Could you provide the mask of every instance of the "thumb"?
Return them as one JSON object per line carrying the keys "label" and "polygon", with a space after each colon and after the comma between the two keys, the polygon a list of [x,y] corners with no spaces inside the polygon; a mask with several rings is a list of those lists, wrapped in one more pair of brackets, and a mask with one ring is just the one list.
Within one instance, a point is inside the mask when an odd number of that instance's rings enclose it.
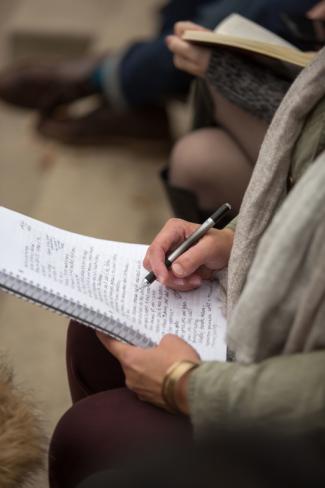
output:
{"label": "thumb", "polygon": [[174,34],[179,37],[183,37],[182,36],[186,30],[208,30],[203,27],[190,21],[179,21],[175,23],[174,28]]}
{"label": "thumb", "polygon": [[213,240],[207,235],[182,255],[173,263],[171,268],[176,277],[185,278],[191,275],[202,266],[207,264],[208,262],[212,260],[213,256],[216,252],[215,244]]}
{"label": "thumb", "polygon": [[325,13],[325,1],[323,1],[318,3],[306,13],[307,17],[314,20],[320,19],[324,19]]}

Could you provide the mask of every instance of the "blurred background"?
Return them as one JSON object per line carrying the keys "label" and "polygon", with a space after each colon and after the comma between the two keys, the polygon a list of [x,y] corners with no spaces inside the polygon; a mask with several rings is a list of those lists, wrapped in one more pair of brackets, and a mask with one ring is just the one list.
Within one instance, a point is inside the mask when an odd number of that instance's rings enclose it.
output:
{"label": "blurred background", "polygon": [[[34,130],[36,114],[0,104],[0,205],[75,232],[106,239],[133,242],[149,243],[171,213],[159,179],[159,171],[168,159],[168,148],[144,142],[136,145],[126,142],[120,145],[100,147],[69,147],[43,139]],[[157,19],[156,10],[162,3],[158,0],[25,0],[0,0],[0,69],[24,59],[49,59],[59,56],[71,57],[98,51],[119,49],[133,39],[150,35],[154,31]],[[65,369],[65,340],[67,320],[10,296],[0,293],[1,348],[14,368],[17,383],[29,392],[39,409],[49,436],[59,418],[70,405]],[[168,109],[175,138],[186,130],[189,118],[184,105],[174,102]],[[47,487],[46,473],[33,482],[33,488]]]}

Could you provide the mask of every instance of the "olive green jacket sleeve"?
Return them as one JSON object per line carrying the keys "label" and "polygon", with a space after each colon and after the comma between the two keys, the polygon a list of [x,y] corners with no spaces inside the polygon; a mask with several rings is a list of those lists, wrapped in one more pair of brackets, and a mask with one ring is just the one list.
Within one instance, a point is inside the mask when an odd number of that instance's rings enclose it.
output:
{"label": "olive green jacket sleeve", "polygon": [[197,435],[208,433],[213,429],[241,424],[259,427],[279,427],[283,426],[295,429],[307,429],[321,426],[325,427],[325,351],[320,351],[309,353],[274,357],[257,364],[243,365],[236,363],[206,362],[190,374],[188,389],[190,412],[193,425]]}

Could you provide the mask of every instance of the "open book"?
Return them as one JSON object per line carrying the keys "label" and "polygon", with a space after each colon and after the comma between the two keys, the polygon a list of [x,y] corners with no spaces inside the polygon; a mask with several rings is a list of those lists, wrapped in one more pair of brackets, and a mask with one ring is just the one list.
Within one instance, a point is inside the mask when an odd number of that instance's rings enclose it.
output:
{"label": "open book", "polygon": [[285,65],[290,65],[293,72],[298,71],[305,67],[314,57],[316,53],[307,52],[303,52],[288,42],[277,35],[253,22],[237,14],[231,14],[218,25],[214,32],[208,31],[189,30],[184,33],[183,39],[212,47],[215,46],[221,46],[227,49],[238,50],[247,55],[254,55],[255,59],[262,62],[263,57],[280,62]]}
{"label": "open book", "polygon": [[148,246],[103,240],[76,234],[57,228],[4,208],[0,206],[0,288],[21,297],[52,310],[65,315],[114,337],[142,347],[155,345],[167,333],[173,333],[181,337],[193,346],[204,360],[216,359],[226,360],[225,334],[226,322],[222,312],[223,294],[217,282],[205,282],[199,289],[184,293],[180,293],[166,288],[157,282],[147,287],[140,288],[147,271],[141,265]]}

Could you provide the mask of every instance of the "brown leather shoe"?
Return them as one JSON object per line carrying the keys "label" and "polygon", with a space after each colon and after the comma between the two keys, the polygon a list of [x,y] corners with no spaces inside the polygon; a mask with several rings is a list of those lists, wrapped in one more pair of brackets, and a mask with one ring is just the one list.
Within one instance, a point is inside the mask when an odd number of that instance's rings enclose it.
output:
{"label": "brown leather shoe", "polygon": [[53,139],[66,144],[77,145],[102,145],[122,142],[125,139],[136,141],[142,141],[162,142],[171,144],[172,139],[168,117],[165,108],[154,106],[144,107],[122,111],[117,111],[112,108],[103,102],[99,107],[84,115],[77,117],[62,113],[40,118],[37,128],[39,133],[48,138]]}
{"label": "brown leather shoe", "polygon": [[71,102],[95,93],[95,89],[90,82],[91,75],[103,56],[95,56],[79,60],[58,62],[49,64],[33,63],[28,63],[3,71],[0,75],[0,98],[7,103],[24,108],[33,109],[43,111],[50,111],[59,105]]}

